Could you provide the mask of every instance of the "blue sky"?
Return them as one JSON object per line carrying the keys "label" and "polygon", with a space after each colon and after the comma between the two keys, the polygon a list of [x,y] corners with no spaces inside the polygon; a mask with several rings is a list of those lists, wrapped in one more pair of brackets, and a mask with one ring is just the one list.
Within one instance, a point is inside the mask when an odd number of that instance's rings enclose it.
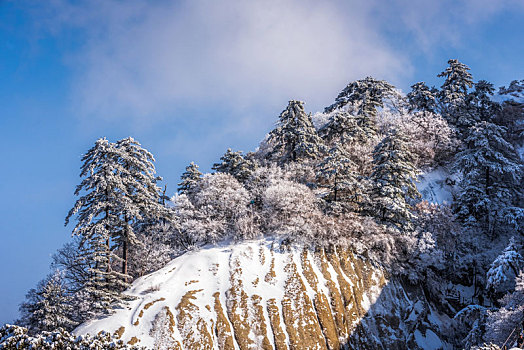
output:
{"label": "blue sky", "polygon": [[387,80],[405,91],[416,80],[439,86],[442,82],[435,76],[444,69],[449,58],[457,58],[471,67],[475,80],[485,79],[499,86],[524,77],[524,3],[519,0],[445,0],[339,1],[279,0],[243,2],[234,0],[141,1],[94,0],[90,1],[0,1],[0,195],[0,265],[2,269],[0,288],[0,323],[13,321],[26,292],[48,273],[51,254],[70,238],[71,227],[63,227],[64,218],[74,201],[73,191],[79,180],[80,157],[100,136],[114,140],[132,135],[156,156],[158,174],[164,177],[169,193],[173,194],[184,167],[193,160],[207,171],[228,147],[238,150],[253,150],[272,126],[289,99],[303,99],[308,111],[318,111],[330,103],[347,82],[370,75]]}

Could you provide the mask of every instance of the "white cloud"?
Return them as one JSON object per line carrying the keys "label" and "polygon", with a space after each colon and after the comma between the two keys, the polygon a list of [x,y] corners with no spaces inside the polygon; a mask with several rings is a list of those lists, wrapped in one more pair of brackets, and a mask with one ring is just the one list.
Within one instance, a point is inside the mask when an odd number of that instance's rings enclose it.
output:
{"label": "white cloud", "polygon": [[233,0],[221,1],[198,0],[177,2],[167,1],[144,7],[143,2],[123,2],[105,0],[74,5],[57,2],[52,13],[53,24],[61,30],[79,30],[85,39],[76,53],[67,60],[75,67],[74,100],[83,114],[108,117],[126,115],[140,117],[157,115],[180,106],[218,103],[241,109],[256,105],[284,105],[289,98],[306,99],[310,108],[320,108],[330,102],[348,81],[370,75],[393,80],[410,73],[410,65],[405,56],[389,47],[370,20],[368,7],[357,3],[349,4],[328,1],[324,2],[294,0],[240,1]]}
{"label": "white cloud", "polygon": [[[124,117],[141,124],[151,118],[172,117],[181,108],[218,105],[224,106],[236,114],[260,106],[284,106],[289,98],[305,99],[309,110],[317,110],[330,103],[347,82],[370,75],[399,84],[411,79],[412,68],[410,58],[414,50],[430,52],[434,46],[459,45],[465,28],[482,22],[494,14],[517,4],[519,0],[441,0],[344,1],[282,0],[252,1],[230,0],[191,0],[146,2],[140,1],[96,0],[70,3],[64,0],[54,0],[54,6],[48,8],[46,26],[62,36],[70,32],[82,39],[68,61],[74,69],[73,88],[73,103],[79,114],[86,116],[118,119]],[[414,38],[400,47],[390,46],[391,32]]]}

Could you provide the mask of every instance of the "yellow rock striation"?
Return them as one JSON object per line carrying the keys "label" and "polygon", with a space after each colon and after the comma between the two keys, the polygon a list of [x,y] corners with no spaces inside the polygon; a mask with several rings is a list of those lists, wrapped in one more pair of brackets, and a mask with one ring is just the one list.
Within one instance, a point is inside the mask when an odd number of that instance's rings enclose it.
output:
{"label": "yellow rock striation", "polygon": [[[151,318],[161,313],[168,321],[165,326],[173,344],[169,349],[232,349],[249,350],[254,349],[271,350],[338,350],[350,343],[350,337],[359,330],[357,326],[388,281],[383,271],[344,248],[318,249],[281,247],[264,243],[253,250],[250,246],[242,254],[230,254],[228,267],[222,262],[210,261],[207,269],[198,267],[197,271],[211,271],[208,277],[202,276],[197,280],[192,276],[176,282],[183,294],[174,305],[169,296],[170,291],[160,289],[145,306],[136,308],[131,323],[114,329],[120,338],[129,343],[149,344],[147,339],[141,339],[140,334],[151,334]],[[207,290],[198,282],[211,276],[217,280],[221,277],[220,268],[229,275],[229,279],[217,281],[213,290]],[[181,268],[166,269],[166,275]]]}

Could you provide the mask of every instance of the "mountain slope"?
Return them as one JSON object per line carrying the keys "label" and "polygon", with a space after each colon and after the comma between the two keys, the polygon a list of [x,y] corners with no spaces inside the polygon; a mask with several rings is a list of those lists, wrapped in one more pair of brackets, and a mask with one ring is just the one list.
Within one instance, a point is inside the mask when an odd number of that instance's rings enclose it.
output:
{"label": "mountain slope", "polygon": [[343,249],[311,251],[303,248],[290,246],[268,239],[204,248],[198,251],[187,253],[175,259],[160,270],[136,280],[126,293],[136,298],[107,318],[87,322],[75,330],[77,334],[96,333],[103,330],[118,334],[124,342],[158,349],[338,349],[345,346],[365,348],[437,348],[445,346],[439,338],[441,322],[421,290],[415,287],[406,288],[399,280],[390,280],[382,270]]}

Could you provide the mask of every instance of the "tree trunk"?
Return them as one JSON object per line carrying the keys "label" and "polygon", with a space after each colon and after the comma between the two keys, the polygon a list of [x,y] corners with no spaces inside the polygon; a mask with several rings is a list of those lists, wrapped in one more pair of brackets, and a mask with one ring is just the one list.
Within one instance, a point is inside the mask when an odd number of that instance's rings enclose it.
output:
{"label": "tree trunk", "polygon": [[337,177],[335,174],[334,189],[334,201],[337,202]]}
{"label": "tree trunk", "polygon": [[123,251],[122,274],[124,274],[125,275],[124,280],[124,282],[127,282],[127,278],[128,266],[128,260],[127,262],[128,256],[128,250],[127,239],[124,239],[123,244]]}
{"label": "tree trunk", "polygon": [[[490,226],[490,217],[491,211],[489,207],[486,207],[485,220],[488,233],[493,240],[493,234],[492,229]],[[486,197],[489,197],[489,184],[490,176],[489,167],[486,167],[485,174],[485,191]]]}
{"label": "tree trunk", "polygon": [[[109,280],[109,274],[111,271],[111,263],[110,244],[110,240],[109,235],[106,240],[107,258],[107,272],[108,274],[106,278],[108,282]],[[107,225],[107,221],[109,220],[109,207],[106,206],[105,211],[105,216],[106,224],[105,226],[107,231],[109,232],[109,225]],[[109,196],[109,190],[107,188],[105,189],[106,201]]]}

